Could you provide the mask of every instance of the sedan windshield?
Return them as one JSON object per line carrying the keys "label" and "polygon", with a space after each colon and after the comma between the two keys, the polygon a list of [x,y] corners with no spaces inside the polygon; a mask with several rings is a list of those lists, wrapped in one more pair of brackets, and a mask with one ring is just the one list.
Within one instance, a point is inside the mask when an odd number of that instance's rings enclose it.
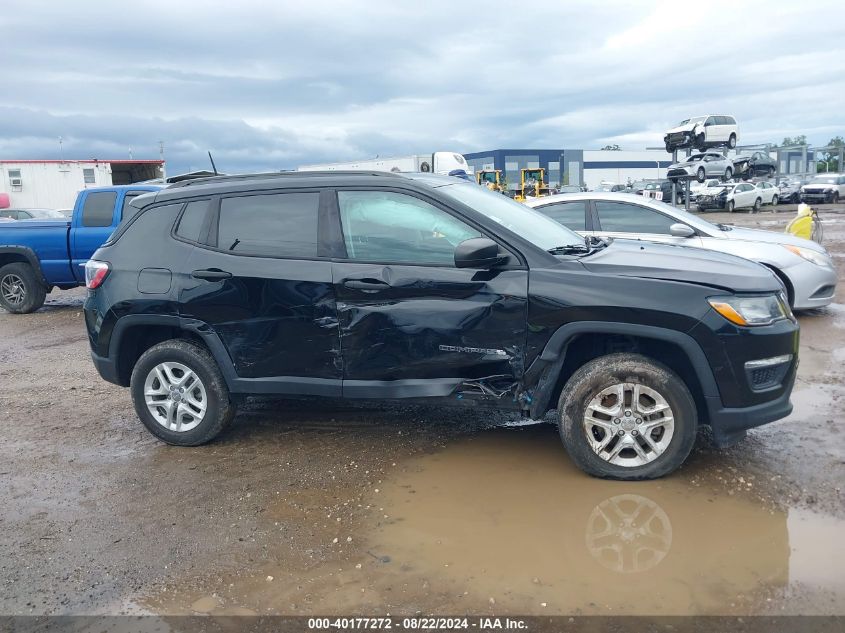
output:
{"label": "sedan windshield", "polygon": [[488,189],[460,183],[438,187],[439,191],[493,220],[545,251],[556,247],[573,245],[584,246],[584,239],[577,234],[546,216],[499,193],[492,192]]}

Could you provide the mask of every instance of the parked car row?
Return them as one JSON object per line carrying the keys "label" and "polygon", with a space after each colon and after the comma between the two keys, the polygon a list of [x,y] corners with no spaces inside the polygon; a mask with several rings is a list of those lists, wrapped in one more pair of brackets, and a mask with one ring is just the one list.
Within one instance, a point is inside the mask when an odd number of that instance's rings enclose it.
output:
{"label": "parked car row", "polygon": [[715,209],[723,209],[729,212],[743,208],[750,208],[755,213],[759,211],[762,205],[769,205],[776,206],[779,202],[779,189],[767,181],[763,181],[756,184],[745,182],[736,183],[732,182],[726,183],[718,183],[706,188],[697,195],[695,202],[700,211]]}

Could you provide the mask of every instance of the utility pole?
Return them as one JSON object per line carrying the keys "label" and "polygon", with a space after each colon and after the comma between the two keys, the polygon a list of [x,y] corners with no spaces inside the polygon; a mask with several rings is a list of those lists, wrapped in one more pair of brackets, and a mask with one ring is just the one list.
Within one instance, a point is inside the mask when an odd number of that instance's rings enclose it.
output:
{"label": "utility pole", "polygon": [[159,145],[160,160],[162,161],[161,170],[163,179],[166,179],[166,164],[164,156],[164,144],[162,140],[158,141]]}

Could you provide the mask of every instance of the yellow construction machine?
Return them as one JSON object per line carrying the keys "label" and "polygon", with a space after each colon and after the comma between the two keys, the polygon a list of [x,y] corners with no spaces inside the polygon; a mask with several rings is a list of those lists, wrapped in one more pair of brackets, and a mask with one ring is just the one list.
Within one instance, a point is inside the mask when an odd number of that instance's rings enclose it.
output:
{"label": "yellow construction machine", "polygon": [[521,176],[520,187],[517,191],[514,200],[522,202],[529,197],[538,197],[550,195],[550,187],[545,181],[545,170],[542,168],[525,168],[521,170]]}
{"label": "yellow construction machine", "polygon": [[481,170],[476,173],[477,184],[485,186],[492,191],[503,192],[504,186],[502,175],[502,170]]}

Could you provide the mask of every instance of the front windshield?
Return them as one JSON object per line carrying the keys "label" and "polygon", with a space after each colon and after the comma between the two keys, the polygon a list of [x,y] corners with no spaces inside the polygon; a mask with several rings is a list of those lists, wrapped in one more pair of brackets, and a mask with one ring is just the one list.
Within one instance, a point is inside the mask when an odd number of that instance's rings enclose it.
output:
{"label": "front windshield", "polygon": [[439,191],[495,221],[543,250],[547,250],[561,246],[584,246],[584,241],[582,237],[541,213],[514,201],[507,197],[484,188],[474,187],[457,183],[438,187]]}
{"label": "front windshield", "polygon": [[814,177],[811,184],[836,184],[836,177]]}
{"label": "front windshield", "polygon": [[699,161],[703,159],[705,155],[703,154],[698,154],[690,156],[687,160],[690,162],[697,161]]}
{"label": "front windshield", "polygon": [[686,124],[693,123],[698,123],[704,121],[704,117],[695,117],[681,121],[678,125],[679,126],[688,125]]}
{"label": "front windshield", "polygon": [[61,213],[60,211],[51,209],[27,209],[27,212],[31,215],[33,219],[66,219],[66,216]]}

